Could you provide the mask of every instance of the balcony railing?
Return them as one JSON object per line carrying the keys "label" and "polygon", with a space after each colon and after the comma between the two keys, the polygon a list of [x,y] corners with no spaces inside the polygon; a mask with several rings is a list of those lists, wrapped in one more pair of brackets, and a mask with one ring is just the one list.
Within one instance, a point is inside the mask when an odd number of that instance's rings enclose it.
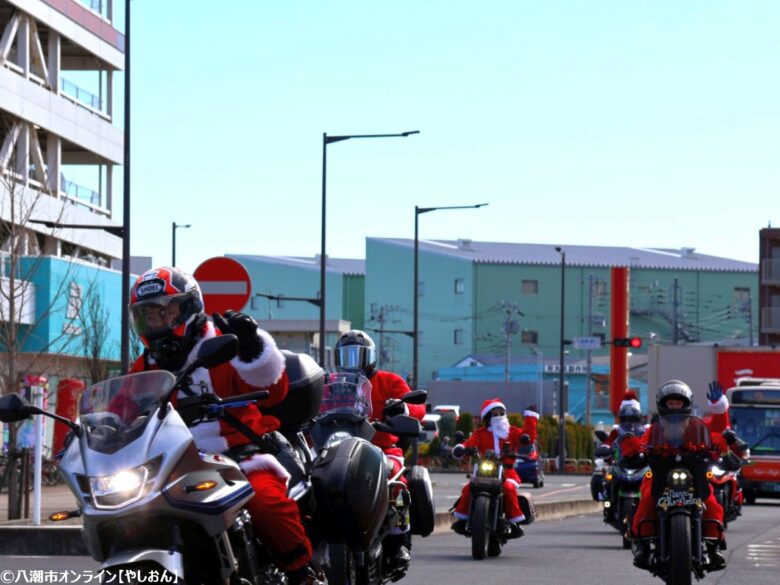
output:
{"label": "balcony railing", "polygon": [[91,206],[99,207],[101,204],[101,198],[100,193],[86,187],[77,184],[62,177],[61,178],[61,189],[69,198],[81,203],[87,203]]}
{"label": "balcony railing", "polygon": [[764,307],[761,311],[761,329],[762,333],[773,333],[780,332],[780,308],[776,307]]}
{"label": "balcony railing", "polygon": [[780,259],[773,259],[763,259],[761,267],[761,283],[780,283]]}
{"label": "balcony railing", "polygon": [[102,108],[102,100],[98,97],[73,83],[63,78],[61,80],[61,88],[62,92],[86,105],[91,109],[98,113],[103,113]]}

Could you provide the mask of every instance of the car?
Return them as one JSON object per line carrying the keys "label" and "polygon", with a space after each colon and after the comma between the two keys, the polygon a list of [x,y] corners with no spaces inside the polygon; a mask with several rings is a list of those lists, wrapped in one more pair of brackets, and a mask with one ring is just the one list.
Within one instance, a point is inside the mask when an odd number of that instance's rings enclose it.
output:
{"label": "car", "polygon": [[435,438],[439,436],[439,422],[441,419],[441,415],[437,414],[426,414],[422,421],[422,427],[421,442],[430,442]]}
{"label": "car", "polygon": [[460,414],[460,405],[455,405],[443,404],[441,405],[437,405],[433,407],[432,412],[435,414],[443,415],[452,414],[454,415],[456,422],[459,418]]}

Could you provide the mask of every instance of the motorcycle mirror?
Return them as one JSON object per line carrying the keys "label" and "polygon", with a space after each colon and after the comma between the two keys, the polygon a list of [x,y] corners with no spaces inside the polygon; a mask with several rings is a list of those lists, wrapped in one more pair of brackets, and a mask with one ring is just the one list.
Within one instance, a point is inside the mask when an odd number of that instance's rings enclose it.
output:
{"label": "motorcycle mirror", "polygon": [[423,390],[414,390],[402,396],[401,399],[404,403],[411,404],[424,404],[427,398],[427,391]]}
{"label": "motorcycle mirror", "polygon": [[204,341],[198,351],[196,362],[197,367],[212,368],[220,364],[227,362],[237,355],[238,351],[238,340],[236,336],[232,334],[224,334]]}
{"label": "motorcycle mirror", "polygon": [[607,457],[612,455],[612,448],[606,445],[601,445],[595,449],[595,455],[600,458]]}
{"label": "motorcycle mirror", "polygon": [[601,430],[595,430],[594,433],[598,440],[602,442],[604,442],[608,439],[608,435],[605,431]]}
{"label": "motorcycle mirror", "polygon": [[33,406],[22,396],[17,393],[12,393],[0,398],[0,422],[9,423],[21,421],[30,418],[32,414],[38,412],[38,409]]}

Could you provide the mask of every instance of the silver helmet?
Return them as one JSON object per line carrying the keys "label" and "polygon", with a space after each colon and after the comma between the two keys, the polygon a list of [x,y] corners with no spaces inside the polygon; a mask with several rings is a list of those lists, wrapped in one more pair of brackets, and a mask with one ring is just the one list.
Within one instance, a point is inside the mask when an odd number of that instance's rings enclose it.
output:
{"label": "silver helmet", "polygon": [[[669,380],[661,385],[656,394],[656,404],[659,415],[678,414],[690,414],[692,409],[693,394],[690,388],[685,382],[678,380]],[[667,408],[666,401],[670,398],[675,398],[684,401],[684,406],[680,409],[671,410]]]}

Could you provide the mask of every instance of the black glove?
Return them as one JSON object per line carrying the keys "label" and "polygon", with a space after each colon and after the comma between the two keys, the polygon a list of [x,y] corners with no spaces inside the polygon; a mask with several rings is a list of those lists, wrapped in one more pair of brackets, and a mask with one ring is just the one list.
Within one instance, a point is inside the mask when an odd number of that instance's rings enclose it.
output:
{"label": "black glove", "polygon": [[459,444],[460,445],[457,445],[453,448],[452,453],[453,457],[460,459],[461,458],[465,455],[466,450],[464,446]]}
{"label": "black glove", "polygon": [[212,316],[214,323],[221,333],[236,335],[239,345],[238,356],[241,361],[248,363],[259,357],[263,350],[264,346],[263,342],[258,333],[258,324],[251,316],[238,312],[227,310],[223,316],[216,312]]}
{"label": "black glove", "polygon": [[385,418],[389,418],[398,415],[406,414],[407,411],[405,403],[399,399],[395,398],[390,398],[385,401],[384,407],[383,414]]}
{"label": "black glove", "polygon": [[731,429],[727,429],[722,432],[722,435],[726,442],[729,446],[733,445],[737,440],[737,436],[735,432]]}

